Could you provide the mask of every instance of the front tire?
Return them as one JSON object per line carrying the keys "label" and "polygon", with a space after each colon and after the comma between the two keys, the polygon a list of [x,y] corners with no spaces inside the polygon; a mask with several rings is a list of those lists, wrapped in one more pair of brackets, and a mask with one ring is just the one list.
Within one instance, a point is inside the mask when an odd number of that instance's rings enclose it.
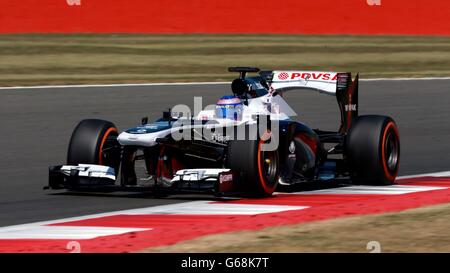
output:
{"label": "front tire", "polygon": [[114,149],[118,145],[116,138],[118,135],[118,131],[115,125],[108,121],[96,119],[87,119],[81,121],[76,127],[73,132],[71,138],[68,151],[67,160],[67,165],[92,164],[103,165],[113,167],[117,171],[120,160],[120,149]]}
{"label": "front tire", "polygon": [[237,174],[237,179],[246,194],[251,197],[264,197],[272,195],[278,184],[280,170],[278,150],[270,151],[263,151],[262,146],[267,142],[258,138],[257,140],[233,140],[229,142],[227,157],[227,167],[231,169],[236,176]]}
{"label": "front tire", "polygon": [[371,115],[358,117],[348,132],[346,139],[346,155],[351,177],[353,183],[357,184],[378,185],[388,185],[393,184],[398,173],[400,156],[400,143],[398,130],[396,124],[390,117]]}

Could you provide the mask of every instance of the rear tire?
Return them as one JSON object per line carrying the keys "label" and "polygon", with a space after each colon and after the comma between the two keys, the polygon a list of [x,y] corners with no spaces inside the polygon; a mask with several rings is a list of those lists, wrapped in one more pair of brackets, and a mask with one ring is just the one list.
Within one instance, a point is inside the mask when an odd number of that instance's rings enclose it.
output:
{"label": "rear tire", "polygon": [[388,185],[393,184],[398,173],[400,156],[400,145],[398,129],[394,121],[390,117],[371,115],[358,117],[348,132],[346,140],[346,156],[350,172],[351,179],[354,184],[379,185]]}
{"label": "rear tire", "polygon": [[278,150],[272,151],[262,151],[261,147],[266,142],[258,138],[257,140],[233,140],[229,142],[227,157],[227,167],[232,170],[233,174],[237,175],[236,179],[243,189],[246,194],[251,197],[263,197],[272,195],[278,185],[279,175],[279,159]]}
{"label": "rear tire", "polygon": [[96,119],[87,119],[81,121],[76,127],[73,132],[71,138],[68,151],[67,160],[67,165],[88,164],[92,164],[103,165],[113,167],[117,171],[120,160],[120,150],[116,149],[104,154],[105,149],[112,147],[117,144],[117,140],[111,140],[111,136],[113,137],[118,135],[118,131],[114,124],[108,121]]}

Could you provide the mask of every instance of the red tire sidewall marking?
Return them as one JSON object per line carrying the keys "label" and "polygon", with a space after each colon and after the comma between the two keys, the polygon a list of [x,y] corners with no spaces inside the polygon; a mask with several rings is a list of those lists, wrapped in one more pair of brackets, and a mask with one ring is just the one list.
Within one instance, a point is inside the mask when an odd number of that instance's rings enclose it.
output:
{"label": "red tire sidewall marking", "polygon": [[257,159],[258,169],[259,179],[261,184],[263,188],[265,193],[270,194],[272,194],[275,190],[276,184],[275,182],[273,187],[269,187],[265,177],[262,172],[262,167],[263,163],[261,160],[261,147],[264,143],[265,142],[264,140],[260,140],[258,144],[257,155]]}
{"label": "red tire sidewall marking", "polygon": [[393,131],[398,141],[399,139],[399,135],[398,130],[394,122],[390,121],[385,128],[383,133],[382,142],[382,149],[381,156],[383,168],[383,170],[387,178],[392,181],[395,179],[398,173],[399,155],[398,158],[397,165],[394,176],[392,175],[388,168],[385,156],[386,143],[385,143],[387,135],[392,126],[392,131]]}
{"label": "red tire sidewall marking", "polygon": [[108,136],[113,132],[118,133],[117,129],[113,127],[109,127],[103,136],[100,145],[98,157],[99,159],[99,165],[103,165],[103,160],[102,156],[104,143],[105,143]]}

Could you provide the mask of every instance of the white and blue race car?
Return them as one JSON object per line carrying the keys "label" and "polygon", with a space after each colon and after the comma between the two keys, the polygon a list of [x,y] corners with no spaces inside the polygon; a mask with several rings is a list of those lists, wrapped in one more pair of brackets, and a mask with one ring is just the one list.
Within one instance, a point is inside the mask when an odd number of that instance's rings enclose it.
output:
{"label": "white and blue race car", "polygon": [[[398,130],[393,118],[376,115],[358,116],[358,75],[353,81],[350,73],[303,71],[261,71],[257,68],[247,67],[231,67],[228,71],[241,73],[239,77],[232,81],[231,88],[232,94],[220,98],[216,104],[201,111],[195,116],[187,108],[174,109],[163,113],[162,117],[150,123],[144,118],[139,126],[120,132],[113,123],[104,120],[92,119],[82,120],[75,128],[70,141],[66,165],[50,166],[49,171],[49,188],[56,189],[109,191],[114,190],[141,190],[179,192],[206,192],[218,195],[231,194],[244,194],[250,196],[270,196],[279,185],[287,186],[305,182],[343,179],[358,184],[384,185],[394,183],[399,168],[400,146]],[[283,98],[283,93],[290,90],[314,90],[330,95],[336,96],[341,115],[341,123],[337,131],[325,131],[313,129],[302,123],[291,119],[295,112]],[[247,73],[258,73],[256,76],[247,77]]]}

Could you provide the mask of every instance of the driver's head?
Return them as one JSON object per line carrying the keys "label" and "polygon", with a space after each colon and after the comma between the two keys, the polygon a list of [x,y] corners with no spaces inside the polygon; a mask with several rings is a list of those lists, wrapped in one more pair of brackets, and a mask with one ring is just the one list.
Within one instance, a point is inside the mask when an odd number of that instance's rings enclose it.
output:
{"label": "driver's head", "polygon": [[234,120],[234,121],[238,121],[242,120],[243,106],[242,100],[237,97],[233,96],[223,96],[223,97],[219,99],[216,105],[216,116],[217,118]]}

